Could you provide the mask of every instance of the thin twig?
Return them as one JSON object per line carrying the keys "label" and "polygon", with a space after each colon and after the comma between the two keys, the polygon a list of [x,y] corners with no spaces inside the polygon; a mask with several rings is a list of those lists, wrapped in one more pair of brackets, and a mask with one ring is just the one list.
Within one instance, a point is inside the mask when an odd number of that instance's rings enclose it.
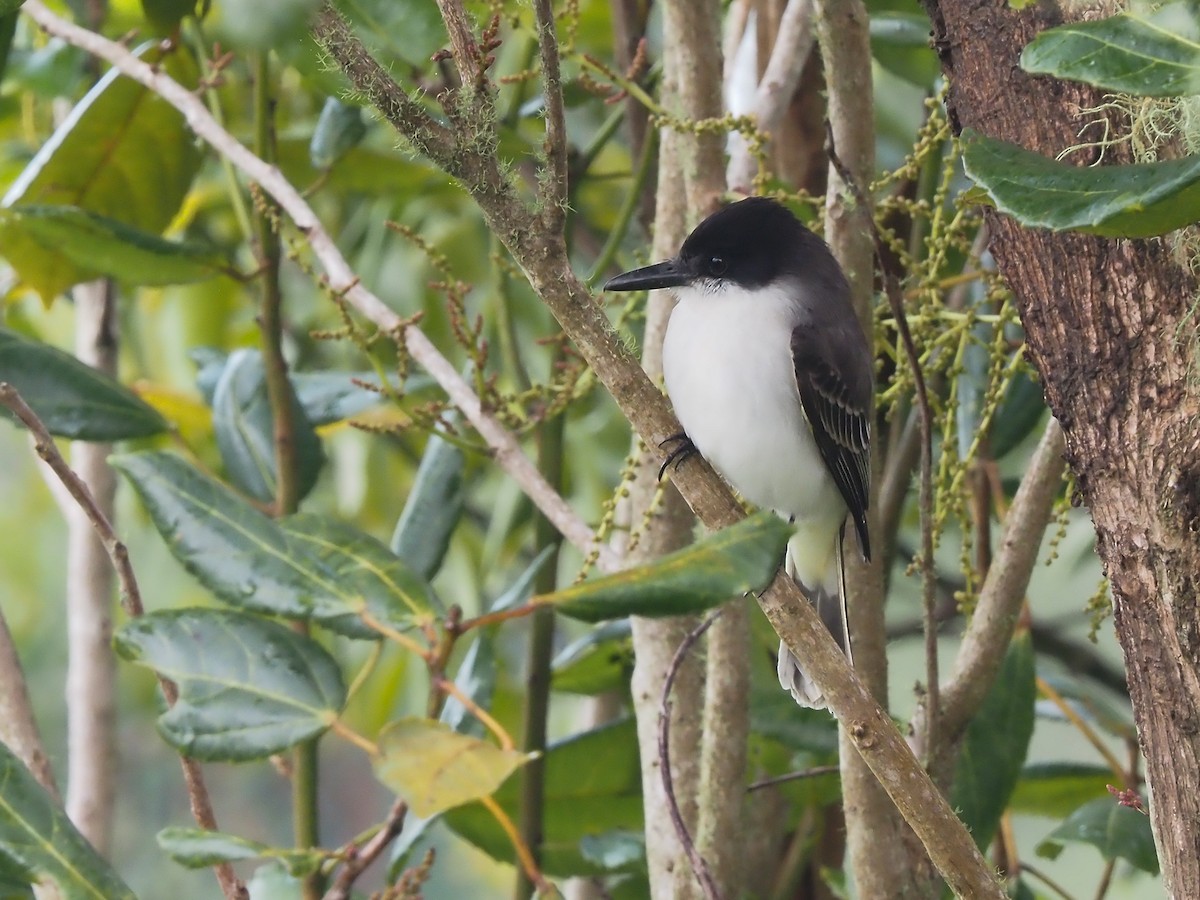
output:
{"label": "thin twig", "polygon": [[451,680],[443,677],[435,678],[435,685],[437,689],[457,700],[496,737],[502,750],[511,752],[514,748],[514,740],[502,725]]}
{"label": "thin twig", "polygon": [[[57,476],[79,505],[94,528],[116,572],[124,609],[132,619],[144,613],[139,587],[125,546],[117,537],[111,523],[96,503],[87,486],[65,462],[45,425],[12,385],[0,381],[0,404],[11,411],[33,435],[37,454]],[[191,809],[196,822],[202,828],[214,831],[219,830],[211,802],[199,764],[190,758],[180,757]],[[249,894],[228,863],[218,863],[214,867],[216,877],[227,900],[246,900]],[[173,706],[179,697],[175,683],[158,675],[158,681],[168,706]]]}
{"label": "thin twig", "polygon": [[684,659],[696,642],[722,614],[723,610],[718,610],[707,618],[687,635],[674,654],[664,682],[659,712],[658,745],[659,768],[670,815],[693,872],[701,885],[708,900],[720,900],[721,896],[705,861],[697,850],[681,814],[674,790],[670,751],[670,696],[676,675]]}
{"label": "thin twig", "polygon": [[1042,871],[1026,863],[1021,863],[1021,871],[1029,873],[1038,879],[1065,900],[1074,900],[1073,896]]}
{"label": "thin twig", "polygon": [[833,765],[819,766],[804,770],[764,779],[751,783],[746,789],[747,793],[784,783],[832,774],[838,774],[840,770],[840,765]]}
{"label": "thin twig", "polygon": [[323,900],[347,900],[351,895],[351,889],[355,881],[382,853],[387,847],[402,831],[408,808],[404,801],[397,799],[392,805],[382,826],[368,841],[358,848],[349,848],[346,861],[330,888],[324,895]]}
{"label": "thin twig", "polygon": [[565,218],[568,194],[568,152],[558,47],[553,9],[551,0],[534,0],[542,74],[545,121],[544,153],[546,160],[546,171],[540,182],[542,217],[547,229],[556,232],[561,230]]}
{"label": "thin twig", "polygon": [[[117,70],[153,91],[182,113],[193,132],[224,156],[275,199],[305,237],[307,243],[325,270],[328,287],[384,331],[400,334],[412,359],[435,379],[488,445],[496,462],[514,480],[565,537],[586,555],[595,554],[597,568],[606,573],[618,570],[620,561],[610,547],[596,540],[594,533],[545,481],[516,439],[495,417],[483,409],[480,399],[455,368],[416,326],[407,323],[361,283],[310,206],[278,169],[262,161],[217,123],[200,99],[161,70],[148,65],[120,44],[79,27],[50,12],[40,0],[28,0],[22,8],[44,31],[111,63]],[[405,105],[401,111],[423,129],[428,127],[424,110],[408,101],[414,110]],[[396,105],[409,98],[393,84]],[[438,125],[439,140],[444,139],[444,130]],[[322,12],[340,20],[336,12]]]}
{"label": "thin twig", "polygon": [[446,27],[451,47],[451,55],[455,63],[461,84],[465,86],[475,85],[478,75],[477,58],[478,50],[469,18],[460,0],[437,0],[437,4]]}
{"label": "thin twig", "polygon": [[[922,545],[920,565],[922,576],[922,600],[926,678],[924,746],[927,754],[933,754],[938,746],[936,739],[939,725],[940,680],[938,666],[936,602],[936,574],[933,543],[933,495],[932,450],[933,415],[920,359],[907,321],[902,291],[898,280],[888,263],[890,258],[875,222],[871,217],[869,224],[876,257],[884,282],[885,291],[909,366],[913,374],[920,432],[920,480],[919,501]],[[826,122],[829,160],[851,192],[858,203],[868,210],[870,205],[862,187],[837,154],[832,126]]]}
{"label": "thin twig", "polygon": [[1117,778],[1124,784],[1129,784],[1129,777],[1121,763],[1116,756],[1095,731],[1051,684],[1039,676],[1037,680],[1037,689],[1052,702],[1099,753]]}

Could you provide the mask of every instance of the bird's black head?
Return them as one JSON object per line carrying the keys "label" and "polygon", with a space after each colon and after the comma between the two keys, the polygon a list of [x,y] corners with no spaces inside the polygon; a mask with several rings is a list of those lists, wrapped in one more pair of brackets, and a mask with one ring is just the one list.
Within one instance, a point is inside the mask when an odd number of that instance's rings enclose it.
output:
{"label": "bird's black head", "polygon": [[713,285],[732,283],[748,289],[761,288],[788,274],[802,275],[812,269],[824,269],[833,261],[827,247],[784,206],[769,198],[753,197],[726,206],[700,223],[686,239],[678,255],[673,259],[616,276],[605,285],[605,289],[614,291],[663,288],[706,283]]}

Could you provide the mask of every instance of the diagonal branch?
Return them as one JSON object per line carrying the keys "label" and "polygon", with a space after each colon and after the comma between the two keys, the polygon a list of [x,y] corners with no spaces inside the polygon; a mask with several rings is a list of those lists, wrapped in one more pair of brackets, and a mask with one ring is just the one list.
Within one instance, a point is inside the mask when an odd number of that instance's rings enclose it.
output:
{"label": "diagonal branch", "polygon": [[[985,859],[889,718],[854,672],[795,583],[783,576],[758,601],[777,632],[806,664],[849,738],[928,849],[932,860],[957,894],[983,900],[1001,900],[1005,896]],[[484,159],[475,154],[447,169],[470,189],[495,232],[526,271],[532,287],[546,303],[639,433],[652,446],[680,429],[663,398],[613,330],[604,312],[571,270],[563,236],[529,227],[532,217],[506,181],[470,181],[471,172],[500,172],[495,156]],[[201,102],[179,84],[141,62],[120,45],[76,27],[49,12],[41,0],[26,0],[23,9],[45,30],[104,59],[181,110],[194,131],[269,192],[306,235],[330,282],[361,314],[387,328],[402,325],[380,299],[361,286],[310,208],[279,172],[252,155],[213,120]],[[479,400],[419,330],[408,326],[402,333],[413,358],[439,382],[496,453],[501,463],[572,543],[591,549],[595,538],[556,494],[550,493],[511,435],[479,408]],[[706,463],[687,465],[675,483],[707,526],[719,529],[745,516],[732,494]],[[350,34],[338,49],[352,64],[370,56]],[[320,31],[330,18],[322,12],[315,28],[319,40],[331,51],[327,31]],[[616,564],[611,550],[600,549],[600,566]],[[352,78],[365,69],[347,69]]]}
{"label": "diagonal branch", "polygon": [[[988,572],[972,619],[962,639],[951,678],[942,688],[941,729],[946,739],[955,739],[979,708],[995,677],[1012,636],[1061,481],[1064,468],[1064,441],[1061,427],[1056,419],[1050,418],[1005,519],[1004,538]],[[915,734],[921,732],[914,718]],[[924,710],[918,710],[918,718],[924,715]]]}
{"label": "diagonal branch", "polygon": [[[107,61],[124,74],[154,91],[182,113],[193,131],[233,163],[275,199],[307,239],[309,246],[324,268],[328,286],[367,319],[402,338],[411,357],[435,379],[492,450],[495,460],[518,484],[563,535],[586,554],[595,554],[600,570],[615,571],[618,560],[608,545],[597,542],[592,531],[547,483],[512,434],[483,408],[478,397],[457,371],[418,328],[406,324],[372,292],[364,288],[309,205],[278,170],[259,159],[217,123],[199,98],[164,73],[144,63],[121,45],[72,24],[50,12],[40,0],[29,0],[22,9],[44,30]],[[366,83],[378,87],[373,71],[363,66],[347,74],[365,74]],[[422,124],[405,120],[409,127],[420,129]],[[357,41],[347,31],[343,38]]]}

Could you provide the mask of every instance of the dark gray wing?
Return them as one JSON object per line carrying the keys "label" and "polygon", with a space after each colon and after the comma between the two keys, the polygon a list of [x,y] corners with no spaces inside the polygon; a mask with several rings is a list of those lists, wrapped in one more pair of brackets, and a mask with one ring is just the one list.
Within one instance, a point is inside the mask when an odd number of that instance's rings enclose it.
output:
{"label": "dark gray wing", "polygon": [[795,375],[803,408],[811,426],[817,447],[853,518],[864,558],[871,559],[867,522],[870,476],[870,422],[872,394],[870,361],[861,334],[822,334],[820,343],[814,340],[813,329],[802,325],[792,331],[791,346]]}

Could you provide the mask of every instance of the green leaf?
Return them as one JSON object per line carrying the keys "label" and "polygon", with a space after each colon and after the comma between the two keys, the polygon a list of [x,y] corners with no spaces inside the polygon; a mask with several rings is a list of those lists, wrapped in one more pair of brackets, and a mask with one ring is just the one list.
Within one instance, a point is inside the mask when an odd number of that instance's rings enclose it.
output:
{"label": "green leaf", "polygon": [[956,768],[952,804],[982,850],[989,846],[1021,772],[1033,731],[1036,682],[1033,647],[1029,632],[1023,629],[1014,638],[980,710],[968,727]]}
{"label": "green leaf", "polygon": [[173,555],[194,577],[220,600],[241,608],[299,618],[310,616],[317,596],[330,597],[339,594],[334,574],[292,546],[278,524],[174,454],[159,452],[145,452],[109,458],[110,464],[129,479]]}
{"label": "green leaf", "polygon": [[1010,809],[1019,813],[1044,816],[1060,819],[1065,818],[1070,812],[1089,800],[1109,797],[1106,788],[1116,778],[1111,769],[1105,766],[1064,762],[1032,764],[1025,766],[1010,800]]}
{"label": "green leaf", "polygon": [[320,0],[258,0],[252,3],[216,3],[214,29],[221,43],[228,46],[253,50],[267,50],[283,46],[300,39],[307,30],[309,20],[320,4]]}
{"label": "green leaf", "polygon": [[[71,112],[10,188],[0,206],[75,206],[152,234],[160,233],[176,214],[202,159],[180,112],[143,86],[110,70]],[[47,248],[22,231],[8,226],[0,228],[0,247],[21,278],[49,300],[73,284],[95,276],[69,260],[59,248]],[[162,65],[169,74],[186,86],[195,85],[198,73],[188,54],[181,51],[164,55],[156,44],[140,54],[145,61]]]}
{"label": "green leaf", "polygon": [[1021,56],[1021,66],[1027,71],[1091,84],[1106,90],[1142,96],[1167,97],[1200,93],[1200,20],[1193,2],[1168,2],[1151,12],[1130,11],[1100,20],[1073,23],[1049,29],[1041,33],[1026,47]]}
{"label": "green leaf", "polygon": [[645,566],[630,569],[579,584],[535,600],[553,605],[560,612],[570,617],[592,622],[631,615],[658,616],[676,615],[704,610],[746,593],[762,589],[771,581],[779,567],[787,541],[794,530],[790,524],[769,512],[759,512],[684,549]]}
{"label": "green leaf", "polygon": [[[289,538],[289,546],[299,547],[332,575],[338,587],[340,601],[325,601],[315,604],[313,616],[327,626],[337,628],[338,619],[354,618],[358,629],[366,628],[359,618],[359,611],[366,611],[375,619],[397,629],[411,627],[414,623],[432,621],[442,610],[429,584],[415,574],[407,564],[376,539],[340,521],[311,514],[299,514],[282,520],[280,524]],[[366,636],[379,637],[378,633],[368,631]]]}
{"label": "green leaf", "polygon": [[379,743],[381,754],[375,763],[376,777],[407,802],[413,812],[422,817],[429,817],[492,794],[528,757],[516,750],[504,750],[476,737],[459,733],[443,722],[411,717],[391,722],[381,733]]}
{"label": "green leaf", "polygon": [[176,29],[183,18],[194,13],[197,0],[141,0],[142,9],[146,18],[154,27],[156,33],[166,36]]}
{"label": "green leaf", "polygon": [[[616,871],[637,871],[644,868],[644,860],[588,858],[580,845],[585,837],[600,838],[618,831],[637,833],[642,832],[641,783],[635,723],[629,719],[612,723],[553,744],[545,751],[544,814],[541,863],[544,873],[554,877],[610,874]],[[513,863],[512,845],[491,815],[478,804],[453,809],[442,818],[448,827],[495,859]],[[516,817],[519,804],[519,779],[510,777],[493,797],[511,817]],[[605,867],[609,862],[616,865],[615,870]]]}
{"label": "green leaf", "polygon": [[1025,367],[1021,367],[1014,374],[1006,389],[993,419],[989,448],[994,459],[1001,459],[1020,444],[1043,418],[1047,408],[1045,402],[1042,386]]}
{"label": "green leaf", "polygon": [[602,624],[563,649],[551,663],[551,686],[553,690],[569,693],[592,695],[627,687],[632,672],[634,659],[630,624],[627,618]]}
{"label": "green leaf", "polygon": [[337,663],[317,642],[277,622],[237,611],[212,609],[181,609],[151,613],[129,622],[115,637],[116,650],[126,659],[151,668],[178,684],[179,701],[157,720],[164,738],[181,752],[196,759],[238,761],[264,758],[324,732],[336,718],[346,700],[346,692]]}
{"label": "green leaf", "polygon": [[888,71],[920,87],[931,86],[940,73],[940,63],[929,42],[929,18],[921,13],[890,10],[871,14],[869,27],[872,56]]}
{"label": "green leaf", "polygon": [[[167,429],[167,422],[156,410],[120,384],[69,354],[43,343],[29,339],[6,329],[0,328],[0,381],[12,384],[53,435],[74,439],[107,442],[154,435]],[[6,410],[0,410],[4,417],[16,422]]]}
{"label": "green leaf", "polygon": [[168,827],[157,832],[158,845],[176,862],[188,868],[206,868],[218,863],[260,858],[278,859],[292,875],[304,876],[316,870],[328,855],[323,851],[312,849],[290,849],[278,848],[256,841],[234,835],[192,827]]}
{"label": "green leaf", "polygon": [[62,900],[136,900],[132,892],[73,826],[60,806],[51,799],[15,755],[4,745],[0,743],[0,855],[6,875],[13,876],[20,872],[32,882],[56,886]]}
{"label": "green leaf", "polygon": [[169,241],[116,220],[73,206],[28,205],[0,210],[0,233],[5,240],[32,241],[46,254],[59,256],[72,266],[80,279],[110,276],[126,284],[155,286],[193,282],[228,272],[226,260],[216,251],[198,245]]}
{"label": "green leaf", "polygon": [[1111,796],[1090,801],[1077,809],[1035,848],[1039,856],[1054,859],[1060,854],[1065,843],[1086,843],[1095,846],[1107,860],[1124,859],[1139,869],[1157,875],[1159,868],[1149,817],[1131,808],[1122,806]]}
{"label": "green leaf", "polygon": [[349,20],[360,37],[367,45],[381,52],[414,65],[426,65],[431,55],[446,44],[446,30],[435,4],[423,3],[397,3],[392,0],[338,0],[334,4]]}
{"label": "green leaf", "polygon": [[310,158],[313,166],[319,169],[325,169],[331,166],[350,150],[359,144],[368,130],[360,107],[343,101],[336,97],[328,97],[323,106],[310,143]]}
{"label": "green leaf", "polygon": [[[271,502],[275,498],[277,482],[273,413],[268,396],[263,358],[259,350],[244,348],[231,353],[215,386],[213,397],[213,425],[217,444],[230,479],[241,489],[262,502]],[[299,497],[305,497],[315,484],[324,460],[321,442],[293,394],[291,401],[293,446],[295,454]]]}
{"label": "green leaf", "polygon": [[6,70],[18,19],[18,13],[14,10],[8,10],[15,3],[18,7],[23,0],[0,0],[0,81],[2,81]]}
{"label": "green leaf", "polygon": [[991,139],[969,129],[963,129],[964,165],[968,175],[987,191],[997,208],[1029,226],[1060,230],[1076,230],[1105,237],[1140,238],[1163,234],[1200,220],[1200,155],[1159,162],[1115,166],[1079,167],[1055,161],[1006,142]]}
{"label": "green leaf", "polygon": [[460,449],[435,433],[429,438],[408,497],[391,539],[391,549],[424,578],[432,578],[440,566],[454,529],[462,515],[465,498],[463,485],[464,455]]}

